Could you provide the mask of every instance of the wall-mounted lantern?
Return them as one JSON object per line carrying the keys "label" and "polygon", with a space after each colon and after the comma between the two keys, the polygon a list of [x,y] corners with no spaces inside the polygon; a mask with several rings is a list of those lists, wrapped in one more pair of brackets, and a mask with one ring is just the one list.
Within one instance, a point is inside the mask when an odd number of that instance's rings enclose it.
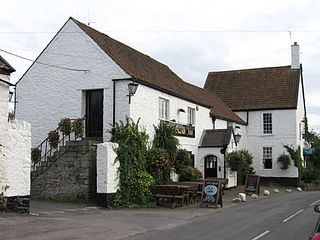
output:
{"label": "wall-mounted lantern", "polygon": [[235,140],[237,144],[240,142],[241,136],[238,132],[235,136]]}
{"label": "wall-mounted lantern", "polygon": [[131,102],[131,96],[133,96],[135,94],[139,84],[132,82],[128,84],[129,95],[126,96],[129,96],[129,105]]}

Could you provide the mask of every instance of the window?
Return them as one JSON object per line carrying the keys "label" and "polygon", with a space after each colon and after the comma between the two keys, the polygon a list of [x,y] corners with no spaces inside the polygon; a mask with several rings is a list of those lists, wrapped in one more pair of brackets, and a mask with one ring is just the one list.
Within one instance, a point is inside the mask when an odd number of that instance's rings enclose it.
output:
{"label": "window", "polygon": [[195,125],[195,109],[193,108],[188,107],[188,124]]}
{"label": "window", "polygon": [[169,100],[163,98],[159,98],[159,117],[160,119],[169,120]]}
{"label": "window", "polygon": [[263,113],[263,133],[266,134],[272,134],[272,114],[270,113]]}
{"label": "window", "polygon": [[264,169],[272,169],[272,147],[263,147],[263,159]]}

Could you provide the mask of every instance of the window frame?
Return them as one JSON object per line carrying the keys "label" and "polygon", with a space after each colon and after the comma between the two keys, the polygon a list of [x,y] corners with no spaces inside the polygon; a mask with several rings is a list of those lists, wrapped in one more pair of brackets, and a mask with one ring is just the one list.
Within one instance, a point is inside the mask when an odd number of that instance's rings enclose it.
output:
{"label": "window frame", "polygon": [[[161,97],[159,97],[159,119],[168,121],[170,118],[170,103],[168,99]],[[164,106],[164,108],[162,107]],[[164,102],[164,105],[163,104]]]}
{"label": "window frame", "polygon": [[[273,148],[269,146],[264,146],[262,150],[262,155],[263,165],[263,169],[266,170],[272,170],[273,168]],[[266,161],[271,161],[271,167],[266,167]]]}
{"label": "window frame", "polygon": [[263,135],[272,135],[273,133],[272,113],[270,112],[266,112],[262,114],[262,131]]}
{"label": "window frame", "polygon": [[[189,125],[193,125],[193,127],[196,123],[196,112],[195,108],[189,107],[187,109],[187,121]],[[192,115],[191,113],[192,111]]]}

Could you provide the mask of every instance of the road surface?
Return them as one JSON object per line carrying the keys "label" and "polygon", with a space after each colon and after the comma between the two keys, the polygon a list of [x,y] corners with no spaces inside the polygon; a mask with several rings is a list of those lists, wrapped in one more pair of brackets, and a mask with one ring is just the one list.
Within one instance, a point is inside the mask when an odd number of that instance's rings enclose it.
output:
{"label": "road surface", "polygon": [[273,198],[253,202],[236,207],[228,208],[218,212],[217,214],[211,214],[194,220],[186,224],[178,226],[169,230],[163,231],[151,231],[148,233],[138,235],[128,239],[132,240],[137,239],[142,240],[146,239],[159,240],[172,240],[176,239],[193,240],[258,240],[307,240],[309,235],[315,226],[317,219],[319,215],[313,211],[313,206],[318,203],[320,204],[320,192],[305,192],[301,193],[297,192],[296,193],[288,194]]}

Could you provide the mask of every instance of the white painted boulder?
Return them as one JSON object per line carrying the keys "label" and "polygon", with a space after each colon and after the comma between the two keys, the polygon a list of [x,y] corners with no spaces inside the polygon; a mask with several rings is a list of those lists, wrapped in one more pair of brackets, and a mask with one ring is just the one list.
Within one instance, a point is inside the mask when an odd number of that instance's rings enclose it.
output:
{"label": "white painted boulder", "polygon": [[288,193],[291,193],[293,191],[290,189],[286,189],[287,194]]}
{"label": "white painted boulder", "polygon": [[241,199],[239,198],[234,198],[232,201],[232,203],[241,203]]}
{"label": "white painted boulder", "polygon": [[278,189],[274,189],[274,193],[279,193],[280,191]]}
{"label": "white painted boulder", "polygon": [[303,191],[301,187],[297,187],[297,191],[302,192]]}
{"label": "white painted boulder", "polygon": [[253,199],[258,199],[258,196],[256,194],[252,194],[251,197]]}
{"label": "white painted boulder", "polygon": [[268,190],[264,190],[264,196],[270,196],[270,191]]}
{"label": "white painted boulder", "polygon": [[244,193],[239,193],[238,196],[238,198],[240,198],[242,202],[246,202],[246,194]]}

